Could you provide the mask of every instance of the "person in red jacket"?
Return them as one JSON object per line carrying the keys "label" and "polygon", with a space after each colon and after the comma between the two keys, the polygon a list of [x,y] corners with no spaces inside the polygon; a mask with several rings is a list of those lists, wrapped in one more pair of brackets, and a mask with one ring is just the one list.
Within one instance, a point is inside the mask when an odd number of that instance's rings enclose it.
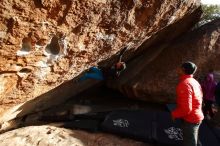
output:
{"label": "person in red jacket", "polygon": [[176,88],[177,100],[176,98],[177,107],[172,111],[171,116],[172,114],[172,119],[176,119],[177,118],[183,119],[182,129],[183,131],[183,145],[186,146],[197,146],[198,141],[198,135],[199,127],[204,117],[202,110],[202,98],[203,96],[202,89],[199,83],[193,78],[193,74],[194,74],[197,68],[197,67],[194,63],[190,62],[184,62],[177,70],[177,72],[180,78],[179,82]]}

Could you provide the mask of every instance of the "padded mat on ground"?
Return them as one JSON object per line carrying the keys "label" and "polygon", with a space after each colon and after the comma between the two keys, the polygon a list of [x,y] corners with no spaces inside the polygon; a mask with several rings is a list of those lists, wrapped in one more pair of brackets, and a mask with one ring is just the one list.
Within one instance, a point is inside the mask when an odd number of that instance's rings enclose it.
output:
{"label": "padded mat on ground", "polygon": [[[104,131],[128,137],[147,142],[155,142],[160,144],[169,145],[180,145],[182,142],[183,138],[181,126],[180,126],[182,121],[177,119],[174,123],[171,119],[170,114],[169,112],[152,112],[141,110],[132,111],[128,110],[122,110],[120,111],[115,111],[110,113],[106,118],[102,124],[101,127]],[[201,142],[203,146],[220,146],[220,144],[217,138],[210,128],[205,124],[207,123],[202,123],[200,127],[200,133],[199,137]]]}

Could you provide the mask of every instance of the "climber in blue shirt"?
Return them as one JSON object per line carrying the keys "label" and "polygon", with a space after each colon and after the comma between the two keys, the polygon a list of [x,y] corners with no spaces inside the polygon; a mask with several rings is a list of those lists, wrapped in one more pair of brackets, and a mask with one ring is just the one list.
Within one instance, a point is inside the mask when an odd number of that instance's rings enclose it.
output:
{"label": "climber in blue shirt", "polygon": [[126,65],[125,62],[122,62],[122,57],[124,53],[127,49],[127,47],[126,47],[120,52],[119,56],[119,60],[110,68],[96,67],[95,66],[90,68],[79,80],[79,81],[83,81],[87,79],[103,80],[107,78],[116,78],[120,76],[121,72],[125,70],[126,69]]}

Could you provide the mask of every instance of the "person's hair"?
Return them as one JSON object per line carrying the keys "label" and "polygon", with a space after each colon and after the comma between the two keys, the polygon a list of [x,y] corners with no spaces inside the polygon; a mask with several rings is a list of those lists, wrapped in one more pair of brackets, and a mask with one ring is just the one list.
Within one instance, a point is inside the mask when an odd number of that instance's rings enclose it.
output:
{"label": "person's hair", "polygon": [[[123,62],[118,62],[120,63],[115,64],[115,67],[117,71],[120,71],[125,70],[126,66],[127,65]],[[119,66],[116,65],[119,64]]]}
{"label": "person's hair", "polygon": [[181,66],[181,67],[183,70],[185,74],[190,75],[194,74],[196,72],[197,68],[197,67],[193,62],[187,61],[188,62],[184,62]]}

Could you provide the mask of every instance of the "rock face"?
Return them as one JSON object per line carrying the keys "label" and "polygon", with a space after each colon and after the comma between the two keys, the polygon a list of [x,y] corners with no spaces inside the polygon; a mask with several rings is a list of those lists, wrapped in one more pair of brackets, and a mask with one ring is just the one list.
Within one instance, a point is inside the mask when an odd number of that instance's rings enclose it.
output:
{"label": "rock face", "polygon": [[[144,100],[151,100],[162,102],[174,101],[175,93],[175,88],[178,82],[178,78],[174,70],[183,62],[190,60],[196,63],[198,67],[197,74],[196,72],[195,76],[200,82],[203,76],[211,69],[214,69],[215,73],[220,71],[220,18],[199,28],[192,31],[177,39],[170,44],[164,48],[160,46],[159,47],[148,49],[151,50],[158,50],[162,48],[162,52],[158,54],[154,52],[147,51],[133,61],[129,62],[127,69],[118,81],[113,81],[117,83],[108,82],[110,87],[119,89],[123,93],[128,96],[134,98],[138,98]],[[152,62],[151,58],[155,56],[157,54],[154,60]]]}
{"label": "rock face", "polygon": [[[74,92],[79,90],[83,90],[84,86],[71,88],[73,83],[63,85],[59,90],[50,95],[40,96],[63,83],[77,76],[84,70],[102,61],[106,65],[110,65],[116,56],[115,54],[121,50],[124,46],[131,45],[125,55],[125,59],[128,60],[156,42],[164,39],[165,34],[168,30],[174,32],[168,36],[170,39],[165,39],[167,41],[189,29],[198,19],[200,15],[200,5],[199,1],[191,0],[186,1],[178,0],[169,0],[159,1],[151,0],[147,1],[135,0],[124,0],[120,1],[116,0],[68,0],[64,1],[60,0],[25,0],[21,1],[15,0],[2,0],[0,3],[0,63],[0,115],[8,108],[23,102],[33,99],[35,103],[42,100],[44,101],[43,108],[58,104],[71,96],[70,92]],[[50,105],[52,95],[57,97],[60,96],[59,100]],[[63,88],[67,88],[66,94],[62,94]],[[182,27],[175,30],[178,26],[178,21]],[[139,47],[143,42],[145,47]],[[26,108],[31,107],[36,108],[30,104]],[[189,21],[183,21],[186,17]],[[21,107],[19,111],[25,111]]]}
{"label": "rock face", "polygon": [[45,126],[33,126],[22,128],[8,132],[4,133],[5,134],[0,135],[0,140],[1,146],[52,146],[56,145],[57,146],[107,146],[113,146],[117,145],[124,146],[147,146],[147,144],[146,144],[123,138],[121,138],[107,134],[96,133],[89,133],[81,131],[74,130],[74,131],[47,125]]}

